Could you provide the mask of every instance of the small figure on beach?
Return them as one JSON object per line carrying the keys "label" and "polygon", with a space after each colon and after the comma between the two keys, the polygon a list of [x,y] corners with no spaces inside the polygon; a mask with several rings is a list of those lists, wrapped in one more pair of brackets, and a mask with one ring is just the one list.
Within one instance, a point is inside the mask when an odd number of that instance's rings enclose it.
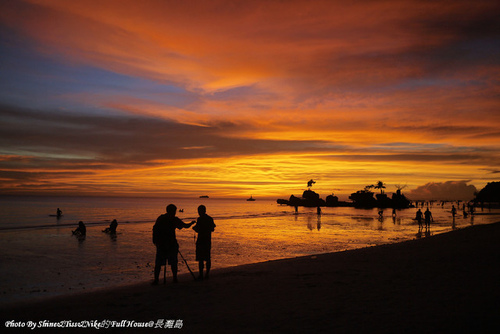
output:
{"label": "small figure on beach", "polygon": [[110,224],[110,226],[102,231],[102,232],[112,234],[116,234],[116,231],[118,224],[116,219],[114,219]]}
{"label": "small figure on beach", "polygon": [[319,205],[317,208],[317,215],[321,215],[322,213],[321,207]]}
{"label": "small figure on beach", "polygon": [[379,219],[383,219],[383,210],[380,210],[378,211]]}
{"label": "small figure on beach", "polygon": [[429,230],[431,221],[433,222],[433,219],[431,211],[430,211],[428,207],[424,214],[425,220],[425,224],[427,230],[428,228]]}
{"label": "small figure on beach", "polygon": [[454,205],[452,205],[451,214],[452,212],[453,219],[455,218],[457,211]]}
{"label": "small figure on beach", "polygon": [[86,227],[82,220],[78,224],[78,228],[73,231],[72,232],[73,235],[78,236],[86,236]]}
{"label": "small figure on beach", "polygon": [[[206,214],[206,208],[203,204],[198,207],[198,212],[199,216],[196,221],[191,222],[197,224],[193,226],[193,229],[198,235],[196,242],[196,260],[199,264],[199,280],[208,279],[211,266],[211,235],[214,230],[216,226],[212,217]],[[206,262],[206,272],[205,277],[203,273],[204,268],[204,262]]]}
{"label": "small figure on beach", "polygon": [[62,215],[62,210],[61,212],[60,208],[57,208],[56,215],[57,218],[60,218]]}
{"label": "small figure on beach", "polygon": [[161,270],[161,266],[169,264],[173,275],[173,282],[177,283],[178,261],[179,246],[176,237],[175,229],[189,228],[194,224],[192,223],[186,224],[176,216],[177,208],[174,204],[169,204],[166,208],[166,214],[163,214],[158,217],[154,226],[153,227],[153,242],[157,248],[155,264],[153,285],[158,285],[159,277]]}
{"label": "small figure on beach", "polygon": [[419,210],[418,208],[418,212],[417,210],[415,220],[417,221],[419,228],[419,230],[422,229],[423,225],[422,227],[422,222],[423,214],[420,208]]}

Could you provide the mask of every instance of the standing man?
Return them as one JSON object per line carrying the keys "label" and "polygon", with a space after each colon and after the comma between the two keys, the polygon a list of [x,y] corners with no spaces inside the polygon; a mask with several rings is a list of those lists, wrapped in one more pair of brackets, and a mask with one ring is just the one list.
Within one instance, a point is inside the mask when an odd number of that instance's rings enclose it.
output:
{"label": "standing man", "polygon": [[431,212],[427,206],[427,209],[424,214],[425,220],[426,229],[430,229],[430,222],[433,221],[432,213]]}
{"label": "standing man", "polygon": [[177,283],[178,259],[177,255],[179,250],[179,246],[177,242],[175,230],[179,229],[192,227],[193,223],[187,224],[183,223],[182,220],[175,216],[176,215],[177,207],[170,203],[166,208],[166,214],[163,214],[158,217],[154,226],[153,227],[153,242],[156,246],[157,250],[156,255],[153,286],[158,284],[159,277],[161,270],[161,266],[170,264],[173,276],[173,282]]}
{"label": "standing man", "polygon": [[421,230],[423,226],[422,227],[422,223],[423,213],[421,212],[421,208],[420,210],[419,208],[416,214],[415,220],[417,221],[419,227],[419,231]]}
{"label": "standing man", "polygon": [[[204,260],[206,263],[206,273],[205,278],[208,279],[211,266],[211,235],[214,230],[216,226],[213,220],[210,216],[206,214],[206,207],[203,205],[199,205],[198,210],[199,216],[193,229],[194,231],[198,233],[198,237],[196,243],[196,259],[199,263],[199,279],[203,281]],[[191,222],[195,224],[195,221]]]}

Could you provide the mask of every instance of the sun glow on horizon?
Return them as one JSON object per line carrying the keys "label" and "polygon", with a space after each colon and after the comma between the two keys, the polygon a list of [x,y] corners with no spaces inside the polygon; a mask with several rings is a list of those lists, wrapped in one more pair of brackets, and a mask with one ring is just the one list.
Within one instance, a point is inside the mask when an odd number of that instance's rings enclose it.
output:
{"label": "sun glow on horizon", "polygon": [[76,194],[197,196],[208,193],[223,197],[263,196],[269,198],[299,195],[308,179],[319,180],[314,189],[323,196],[333,193],[345,196],[381,179],[388,185],[406,184],[409,191],[429,183],[467,182],[479,188],[498,179],[500,162],[499,63],[498,2],[455,1],[453,7],[439,2],[399,1],[346,3],[339,1],[295,1],[288,3],[265,1],[230,3],[216,0],[191,3],[171,1],[28,0],[0,2],[0,25],[6,33],[0,35],[2,74],[0,81],[0,194]]}

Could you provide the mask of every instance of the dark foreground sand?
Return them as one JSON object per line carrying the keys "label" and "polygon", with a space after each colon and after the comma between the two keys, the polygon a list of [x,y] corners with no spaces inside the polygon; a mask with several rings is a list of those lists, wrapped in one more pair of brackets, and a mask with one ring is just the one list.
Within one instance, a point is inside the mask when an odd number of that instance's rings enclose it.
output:
{"label": "dark foreground sand", "polygon": [[[351,251],[261,263],[213,271],[209,281],[194,282],[191,276],[181,276],[181,283],[170,284],[170,275],[167,285],[151,286],[149,282],[139,285],[20,305],[1,310],[2,320],[115,320],[154,321],[158,319],[183,320],[183,330],[168,329],[133,330],[129,332],[240,333],[271,333],[275,332],[300,333],[480,333],[500,332],[500,223],[477,226],[418,240]],[[102,329],[97,332],[123,332],[123,330]],[[85,332],[95,332],[95,329],[86,329]]]}

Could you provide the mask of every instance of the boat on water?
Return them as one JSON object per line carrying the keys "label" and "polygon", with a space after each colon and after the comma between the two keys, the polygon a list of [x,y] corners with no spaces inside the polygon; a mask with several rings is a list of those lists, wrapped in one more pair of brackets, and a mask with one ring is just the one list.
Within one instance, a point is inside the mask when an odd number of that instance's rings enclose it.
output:
{"label": "boat on water", "polygon": [[252,196],[251,194],[250,198],[247,199],[247,201],[255,201],[255,200]]}
{"label": "boat on water", "polygon": [[209,198],[209,196],[207,195],[203,195],[199,196],[199,198]]}

